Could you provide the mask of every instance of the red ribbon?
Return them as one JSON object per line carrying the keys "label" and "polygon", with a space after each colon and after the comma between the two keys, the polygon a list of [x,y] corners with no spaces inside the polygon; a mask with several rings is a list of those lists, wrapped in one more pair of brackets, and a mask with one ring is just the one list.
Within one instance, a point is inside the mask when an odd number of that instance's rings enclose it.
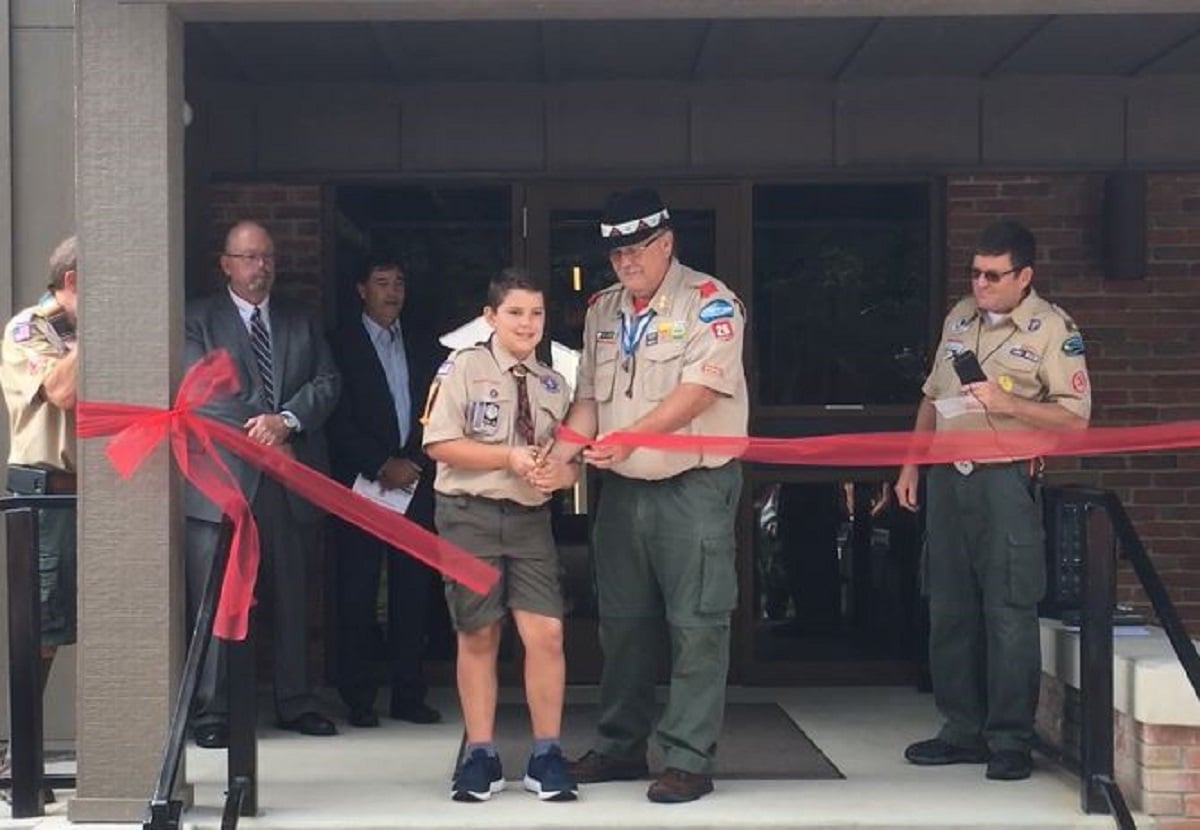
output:
{"label": "red ribbon", "polygon": [[192,411],[215,397],[237,393],[239,386],[237,369],[225,349],[208,353],[187,371],[172,406],[169,410],[130,404],[82,401],[77,404],[77,434],[83,438],[114,436],[106,448],[106,455],[121,478],[129,479],[154,449],[169,433],[172,452],[183,475],[233,521],[233,538],[213,632],[224,639],[239,640],[246,637],[259,560],[258,532],[250,508],[234,476],[217,453],[215,444],[221,445],[315,505],[358,526],[476,592],[487,593],[499,578],[496,569],[398,514],[354,492],[301,463],[279,449],[254,442],[241,431]]}
{"label": "red ribbon", "polygon": [[770,438],[613,432],[596,441],[564,426],[558,428],[558,439],[577,445],[612,445],[668,451],[730,456],[761,463],[856,467],[865,467],[947,463],[964,460],[980,462],[1025,459],[1038,456],[1073,456],[1200,447],[1200,421],[1182,421],[1129,427],[1096,427],[1072,430],[976,430],[925,432],[886,432],[828,435],[800,438]]}

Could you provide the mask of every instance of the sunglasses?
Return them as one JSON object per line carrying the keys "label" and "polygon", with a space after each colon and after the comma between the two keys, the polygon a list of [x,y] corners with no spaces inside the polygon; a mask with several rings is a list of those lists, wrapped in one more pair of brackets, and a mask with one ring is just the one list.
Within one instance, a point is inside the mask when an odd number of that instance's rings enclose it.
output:
{"label": "sunglasses", "polygon": [[995,284],[1001,281],[1004,277],[1018,272],[1026,266],[1020,266],[1001,272],[990,270],[983,270],[972,267],[968,269],[968,276],[972,282],[982,279],[991,284]]}

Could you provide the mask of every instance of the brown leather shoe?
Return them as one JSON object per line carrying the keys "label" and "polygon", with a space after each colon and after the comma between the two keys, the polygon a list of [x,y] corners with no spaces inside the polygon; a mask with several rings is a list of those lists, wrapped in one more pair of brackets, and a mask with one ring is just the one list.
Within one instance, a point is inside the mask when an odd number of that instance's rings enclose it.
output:
{"label": "brown leather shoe", "polygon": [[694,773],[667,766],[647,790],[647,797],[650,801],[658,803],[680,803],[694,801],[714,790],[713,781],[711,775]]}
{"label": "brown leather shoe", "polygon": [[577,783],[597,783],[609,781],[624,781],[641,779],[648,775],[648,767],[644,758],[620,758],[591,750],[577,760],[568,762],[568,770]]}

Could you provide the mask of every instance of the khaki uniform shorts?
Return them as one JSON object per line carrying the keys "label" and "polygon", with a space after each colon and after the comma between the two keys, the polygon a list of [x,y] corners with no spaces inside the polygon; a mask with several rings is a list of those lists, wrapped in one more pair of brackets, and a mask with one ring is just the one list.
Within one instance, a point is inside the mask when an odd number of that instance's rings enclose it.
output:
{"label": "khaki uniform shorts", "polygon": [[510,608],[559,619],[564,615],[559,561],[551,527],[549,506],[529,507],[512,502],[471,496],[449,496],[437,493],[435,521],[439,535],[500,570],[500,578],[487,596],[481,596],[453,581],[446,579],[446,598],[455,630],[466,632],[478,630],[504,618]]}

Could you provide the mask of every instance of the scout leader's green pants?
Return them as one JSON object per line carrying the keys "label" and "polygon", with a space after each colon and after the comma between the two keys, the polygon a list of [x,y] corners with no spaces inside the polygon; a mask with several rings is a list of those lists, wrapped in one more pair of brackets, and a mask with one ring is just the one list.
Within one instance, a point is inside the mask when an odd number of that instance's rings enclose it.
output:
{"label": "scout leader's green pants", "polygon": [[1041,508],[1025,462],[978,466],[967,476],[948,465],[937,465],[929,471],[926,501],[928,506],[925,588],[931,602],[930,662],[936,705],[946,721],[938,737],[956,746],[975,747],[984,744],[993,751],[1028,749],[1032,742],[1041,666],[1037,605],[1045,590],[1044,530]]}
{"label": "scout leader's green pants", "polygon": [[667,766],[698,773],[711,772],[723,716],[730,641],[730,614],[737,601],[734,522],[741,486],[741,468],[737,461],[715,469],[694,469],[663,481],[634,480],[608,473],[603,478],[593,530],[594,562],[600,616],[599,631],[604,660],[601,682],[597,751],[624,758],[645,756],[655,713],[654,684],[664,619],[670,636],[671,668],[669,699],[655,731]]}

